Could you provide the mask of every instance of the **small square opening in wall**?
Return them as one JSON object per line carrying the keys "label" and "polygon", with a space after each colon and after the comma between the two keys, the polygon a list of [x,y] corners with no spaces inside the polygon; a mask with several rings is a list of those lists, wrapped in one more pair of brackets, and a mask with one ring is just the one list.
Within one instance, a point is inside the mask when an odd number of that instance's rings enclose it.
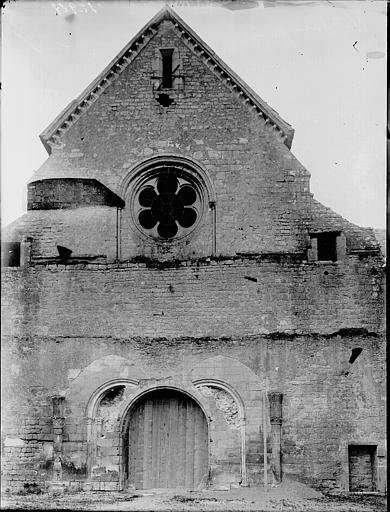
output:
{"label": "small square opening in wall", "polygon": [[314,233],[310,235],[311,245],[308,255],[310,261],[331,261],[333,262],[344,259],[345,255],[345,237],[339,232],[323,232],[319,233]]}
{"label": "small square opening in wall", "polygon": [[2,249],[1,262],[3,267],[20,267],[20,242],[4,242],[0,245],[2,245]]}
{"label": "small square opening in wall", "polygon": [[158,95],[157,100],[163,107],[169,107],[173,102],[174,104],[174,99],[169,96],[168,94],[162,93]]}
{"label": "small square opening in wall", "polygon": [[377,445],[349,445],[348,449],[349,477],[349,492],[371,492],[376,491],[376,459]]}

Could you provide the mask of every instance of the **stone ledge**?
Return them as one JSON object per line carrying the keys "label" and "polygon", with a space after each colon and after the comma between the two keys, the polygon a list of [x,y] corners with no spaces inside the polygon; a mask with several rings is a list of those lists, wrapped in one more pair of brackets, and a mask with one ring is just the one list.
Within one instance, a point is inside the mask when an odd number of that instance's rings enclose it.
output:
{"label": "stone ledge", "polygon": [[45,487],[46,491],[58,491],[62,492],[75,491],[115,491],[120,490],[119,482],[93,481],[76,480],[68,481],[63,480],[59,481],[45,481]]}

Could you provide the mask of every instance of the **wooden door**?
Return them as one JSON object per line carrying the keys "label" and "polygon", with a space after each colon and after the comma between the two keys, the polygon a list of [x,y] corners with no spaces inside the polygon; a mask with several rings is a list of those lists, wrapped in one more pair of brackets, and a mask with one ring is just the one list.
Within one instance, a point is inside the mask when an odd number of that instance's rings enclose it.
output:
{"label": "wooden door", "polygon": [[129,483],[139,489],[162,488],[196,488],[202,481],[206,482],[208,471],[208,432],[206,419],[202,411],[195,401],[184,394],[171,390],[158,390],[148,394],[140,404],[133,410],[129,425],[129,466],[128,471]]}

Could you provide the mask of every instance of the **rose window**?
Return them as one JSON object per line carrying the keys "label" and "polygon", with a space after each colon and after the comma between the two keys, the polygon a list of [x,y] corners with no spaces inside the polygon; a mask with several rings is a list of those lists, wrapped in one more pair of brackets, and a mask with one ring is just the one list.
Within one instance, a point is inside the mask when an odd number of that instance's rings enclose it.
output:
{"label": "rose window", "polygon": [[139,225],[151,235],[166,239],[170,239],[178,235],[185,234],[191,230],[197,222],[199,215],[199,210],[200,200],[197,192],[194,186],[181,176],[172,172],[164,172],[159,175],[149,180],[141,189],[138,195],[139,210],[137,214]]}

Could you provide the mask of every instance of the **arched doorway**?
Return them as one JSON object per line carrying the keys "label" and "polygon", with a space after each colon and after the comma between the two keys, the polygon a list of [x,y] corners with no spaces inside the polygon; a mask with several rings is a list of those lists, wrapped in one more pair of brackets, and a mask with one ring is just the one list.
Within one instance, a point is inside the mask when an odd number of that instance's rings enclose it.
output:
{"label": "arched doorway", "polygon": [[166,388],[151,391],[140,398],[130,410],[128,418],[124,445],[125,473],[129,485],[138,489],[163,488],[195,488],[207,481],[208,473],[208,426],[204,413],[197,403],[189,396],[176,390]]}

